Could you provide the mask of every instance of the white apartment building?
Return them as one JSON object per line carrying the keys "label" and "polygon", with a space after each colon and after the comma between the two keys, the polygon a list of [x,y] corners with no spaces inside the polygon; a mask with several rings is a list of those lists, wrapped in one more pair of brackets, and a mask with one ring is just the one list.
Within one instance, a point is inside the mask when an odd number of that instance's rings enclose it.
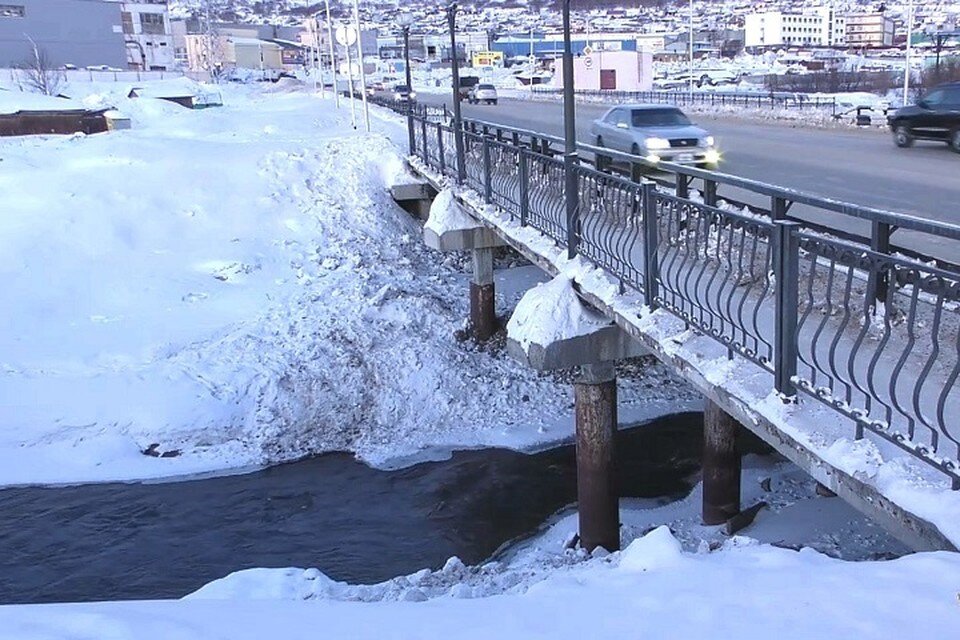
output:
{"label": "white apartment building", "polygon": [[116,0],[109,0],[120,4],[121,26],[126,45],[127,63],[128,68],[142,70],[167,70],[175,67],[175,49],[168,11],[167,0],[140,0],[136,1]]}
{"label": "white apartment building", "polygon": [[749,47],[790,46],[841,46],[845,44],[846,32],[846,23],[844,17],[836,14],[831,7],[818,7],[800,12],[785,12],[775,11],[745,15],[745,27],[744,46]]}

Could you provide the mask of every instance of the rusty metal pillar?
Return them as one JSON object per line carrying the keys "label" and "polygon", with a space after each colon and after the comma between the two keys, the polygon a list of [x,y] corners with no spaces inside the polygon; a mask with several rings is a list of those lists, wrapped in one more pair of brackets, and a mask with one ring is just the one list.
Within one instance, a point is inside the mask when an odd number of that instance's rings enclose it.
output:
{"label": "rusty metal pillar", "polygon": [[472,250],[473,274],[470,286],[470,322],[474,337],[479,341],[484,341],[490,338],[497,330],[497,323],[495,307],[495,288],[493,276],[493,248],[482,248]]}
{"label": "rusty metal pillar", "polygon": [[598,364],[581,366],[580,375],[575,383],[576,445],[579,527],[580,545],[590,552],[600,546],[609,551],[620,550],[619,517],[619,502],[615,473],[615,438],[617,427],[617,393],[615,368],[611,361]]}
{"label": "rusty metal pillar", "polygon": [[741,458],[737,444],[737,437],[739,426],[736,420],[713,402],[708,400],[706,404],[704,418],[704,445],[702,465],[703,489],[702,520],[705,525],[715,525],[725,523],[740,512],[741,472]]}

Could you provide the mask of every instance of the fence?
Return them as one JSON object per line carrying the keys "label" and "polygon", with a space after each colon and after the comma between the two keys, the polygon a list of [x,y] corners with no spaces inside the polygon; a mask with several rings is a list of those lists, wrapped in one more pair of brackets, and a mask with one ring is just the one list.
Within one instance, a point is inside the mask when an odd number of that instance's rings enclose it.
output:
{"label": "fence", "polygon": [[[641,158],[604,150],[612,162],[595,167],[574,162],[577,202],[569,208],[565,196],[565,162],[555,153],[557,138],[468,120],[459,133],[446,118],[429,118],[407,109],[412,157],[441,174],[465,184],[525,226],[531,226],[618,278],[621,288],[639,291],[648,306],[668,310],[693,328],[772,374],[772,388],[789,398],[803,393],[852,420],[856,439],[869,431],[944,472],[960,490],[960,431],[955,427],[960,409],[960,268],[906,255],[890,241],[895,228],[960,241],[960,227],[823,199],[736,177],[670,164],[657,165],[676,175],[670,190],[642,177],[646,163]],[[838,234],[787,215],[794,201],[871,222],[871,237]],[[770,197],[770,209],[758,213],[727,205],[717,198],[720,184],[748,190]],[[628,165],[629,176],[609,172],[613,161]],[[704,183],[701,194],[692,193],[691,183],[699,178]],[[456,155],[458,132],[462,137],[463,156]]]}
{"label": "fence", "polygon": [[[62,78],[67,82],[139,82],[170,79],[185,77],[198,81],[205,82],[211,80],[208,72],[179,71],[155,71],[82,69],[61,70]],[[26,85],[26,71],[11,68],[6,70],[12,86]]]}
{"label": "fence", "polygon": [[[599,101],[619,103],[630,102],[671,104],[681,106],[695,105],[728,106],[751,108],[818,109],[836,113],[837,105],[835,99],[816,96],[810,96],[800,93],[745,93],[702,91],[691,92],[686,90],[664,91],[576,90],[575,95]],[[562,96],[562,89],[548,89],[534,88],[532,94]]]}

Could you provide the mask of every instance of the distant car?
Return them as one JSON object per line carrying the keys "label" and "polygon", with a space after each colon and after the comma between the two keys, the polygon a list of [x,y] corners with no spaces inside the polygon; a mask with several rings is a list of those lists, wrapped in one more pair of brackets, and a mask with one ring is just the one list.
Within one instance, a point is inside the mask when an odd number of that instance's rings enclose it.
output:
{"label": "distant car", "polygon": [[416,92],[411,91],[410,87],[403,85],[397,85],[394,89],[394,98],[396,101],[405,102],[413,100],[416,98]]}
{"label": "distant car", "polygon": [[888,117],[888,123],[893,135],[895,144],[899,147],[911,147],[916,139],[946,142],[954,152],[960,153],[960,82],[953,82],[937,86],[912,105],[903,107]]}
{"label": "distant car", "polygon": [[366,89],[367,95],[372,97],[376,94],[384,91],[385,89],[383,82],[375,81],[367,85]]}
{"label": "distant car", "polygon": [[495,87],[490,84],[478,84],[469,91],[468,100],[471,104],[478,104],[482,102],[495,105],[498,103],[498,95]]}
{"label": "distant car", "polygon": [[610,109],[600,118],[593,122],[591,132],[597,147],[606,148],[642,157],[652,163],[665,161],[697,166],[709,169],[716,169],[720,161],[720,155],[716,148],[714,137],[705,130],[694,125],[681,110],[673,106],[658,104],[619,105]]}

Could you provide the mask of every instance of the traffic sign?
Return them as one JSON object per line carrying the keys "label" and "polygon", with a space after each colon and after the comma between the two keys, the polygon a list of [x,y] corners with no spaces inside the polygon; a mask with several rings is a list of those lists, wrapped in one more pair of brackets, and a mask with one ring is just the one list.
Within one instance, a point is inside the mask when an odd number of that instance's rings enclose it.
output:
{"label": "traffic sign", "polygon": [[593,64],[593,58],[590,56],[586,56],[584,59],[584,64],[587,69],[591,68]]}
{"label": "traffic sign", "polygon": [[335,35],[336,40],[340,45],[347,46],[353,45],[357,39],[357,32],[353,27],[344,25],[337,27]]}

